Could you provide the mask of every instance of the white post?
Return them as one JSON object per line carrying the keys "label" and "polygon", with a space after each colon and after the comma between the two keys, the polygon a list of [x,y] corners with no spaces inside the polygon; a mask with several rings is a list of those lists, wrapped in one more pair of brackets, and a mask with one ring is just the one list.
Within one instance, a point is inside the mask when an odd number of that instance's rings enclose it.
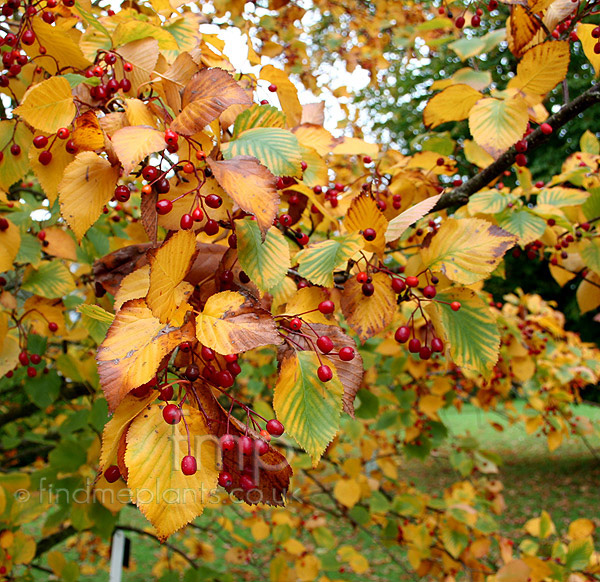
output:
{"label": "white post", "polygon": [[114,533],[112,541],[110,564],[110,573],[109,582],[121,582],[122,578],[123,563],[125,543],[125,536],[122,530],[117,529]]}

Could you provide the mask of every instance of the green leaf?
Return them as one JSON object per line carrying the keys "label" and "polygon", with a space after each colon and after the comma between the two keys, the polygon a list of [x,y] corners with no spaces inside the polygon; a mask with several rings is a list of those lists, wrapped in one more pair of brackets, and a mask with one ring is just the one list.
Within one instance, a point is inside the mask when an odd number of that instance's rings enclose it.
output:
{"label": "green leaf", "polygon": [[247,130],[240,134],[238,138],[222,145],[222,151],[225,158],[229,159],[244,155],[255,157],[273,173],[278,176],[295,176],[300,174],[301,156],[300,145],[296,136],[289,131],[278,127],[258,127]]}
{"label": "green leaf", "polygon": [[[112,43],[112,36],[109,32],[101,23],[96,16],[91,14],[84,9],[79,1],[76,1],[77,10],[86,22],[95,28],[100,32],[107,37],[108,41]],[[110,45],[112,49],[112,44]]]}
{"label": "green leaf", "polygon": [[49,459],[53,469],[66,472],[73,472],[86,462],[86,449],[78,442],[71,440],[64,440],[49,453]]}
{"label": "green leaf", "polygon": [[594,238],[587,244],[584,247],[580,252],[580,256],[584,261],[586,266],[596,272],[600,274],[600,239]]}
{"label": "green leaf", "polygon": [[542,218],[532,213],[529,209],[524,208],[522,209],[508,209],[497,217],[498,225],[503,229],[519,237],[519,243],[523,245],[533,241],[542,236],[546,228],[546,221]]}
{"label": "green leaf", "polygon": [[329,382],[323,383],[318,379],[317,370],[320,364],[317,355],[314,351],[300,351],[283,358],[274,394],[273,405],[277,417],[284,425],[288,434],[297,441],[302,448],[311,455],[313,466],[317,464],[325,449],[338,432],[342,405],[343,388],[334,367],[326,358],[322,357],[323,362],[331,367],[334,374]]}
{"label": "green leaf", "polygon": [[468,534],[453,528],[447,524],[441,527],[441,538],[445,548],[453,558],[457,559],[465,548],[466,548],[469,542],[469,538]]}
{"label": "green leaf", "polygon": [[44,409],[55,401],[59,396],[61,384],[61,379],[55,370],[50,370],[47,374],[43,374],[39,371],[37,376],[33,378],[28,378],[25,384],[25,391],[29,399],[37,406],[41,409]]}
{"label": "green leaf", "polygon": [[100,85],[101,81],[98,77],[94,77],[88,78],[82,75],[77,74],[73,73],[67,73],[62,76],[69,82],[69,85],[73,88],[84,83],[91,86],[95,86]]}
{"label": "green leaf", "polygon": [[590,196],[582,206],[582,210],[587,220],[590,220],[600,216],[600,188],[589,188]]}
{"label": "green leaf", "polygon": [[539,205],[546,204],[556,206],[558,207],[580,205],[584,203],[590,195],[587,191],[574,188],[560,187],[544,188],[537,197],[537,204]]}
{"label": "green leaf", "polygon": [[97,305],[88,304],[84,304],[79,306],[78,311],[83,315],[91,319],[110,325],[113,321],[115,316]]}
{"label": "green leaf", "polygon": [[49,299],[62,297],[72,292],[75,288],[75,284],[72,276],[69,270],[61,261],[54,260],[52,261],[42,261],[37,269],[31,268],[26,271],[22,287],[25,290]]}
{"label": "green leaf", "polygon": [[236,140],[242,132],[252,128],[261,127],[270,127],[285,128],[285,115],[277,107],[254,104],[248,109],[239,114],[235,121],[233,131],[232,139]]}
{"label": "green leaf", "polygon": [[362,389],[357,392],[357,396],[360,402],[360,406],[355,409],[355,413],[358,418],[369,419],[377,417],[379,410],[379,398],[367,389]]}
{"label": "green leaf", "polygon": [[[452,288],[437,293],[436,302],[431,303],[425,308],[431,316],[437,333],[448,344],[452,358],[457,365],[476,371],[489,378],[498,357],[500,342],[500,335],[496,322],[496,318],[484,300],[471,289],[465,288]],[[460,301],[461,307],[457,312],[453,311],[448,304],[454,301]]]}
{"label": "green leaf", "polygon": [[272,227],[268,230],[263,244],[260,230],[256,221],[249,219],[236,222],[236,233],[238,237],[238,258],[241,266],[245,272],[261,291],[266,292],[280,284],[285,277],[290,266],[289,246],[284,236],[279,229]]}
{"label": "green leaf", "polygon": [[504,210],[509,202],[509,198],[497,189],[493,188],[493,189],[481,191],[471,196],[468,202],[468,209],[471,214],[482,213],[495,214]]}
{"label": "green leaf", "polygon": [[40,241],[35,236],[29,235],[23,235],[21,238],[21,243],[15,261],[17,263],[29,264],[35,267],[39,266],[41,259],[41,254],[42,246]]}
{"label": "green leaf", "polygon": [[583,539],[575,540],[569,544],[565,561],[565,568],[568,570],[583,570],[587,565],[594,550],[592,543],[588,537]]}
{"label": "green leaf", "polygon": [[362,236],[356,233],[335,239],[328,240],[308,246],[297,254],[295,259],[299,264],[298,272],[303,277],[315,284],[330,287],[334,285],[333,274],[334,270],[345,267],[348,260],[362,248]]}

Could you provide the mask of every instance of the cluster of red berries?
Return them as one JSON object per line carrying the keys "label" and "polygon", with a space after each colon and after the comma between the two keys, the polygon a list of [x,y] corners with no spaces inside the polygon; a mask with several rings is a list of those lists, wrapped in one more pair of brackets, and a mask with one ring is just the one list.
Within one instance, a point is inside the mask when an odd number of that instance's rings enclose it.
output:
{"label": "cluster of red berries", "polygon": [[42,150],[38,157],[38,161],[43,165],[47,165],[51,163],[53,156],[51,150],[57,139],[66,140],[65,149],[68,153],[73,155],[77,153],[77,148],[74,140],[69,139],[71,134],[69,129],[63,127],[58,130],[50,142],[46,135],[38,135],[34,137],[33,142],[34,148]]}
{"label": "cluster of red berries", "polygon": [[99,101],[107,101],[120,90],[126,93],[131,90],[132,83],[124,74],[122,79],[117,80],[115,66],[118,60],[121,60],[124,73],[129,73],[133,71],[133,67],[131,63],[124,61],[122,57],[116,53],[108,51],[99,51],[96,64],[92,67],[86,70],[84,74],[87,79],[95,78],[100,79],[101,83],[91,87],[90,92],[91,97]]}
{"label": "cluster of red berries", "polygon": [[[317,195],[324,195],[324,201],[329,203],[332,208],[336,208],[339,203],[339,195],[345,190],[345,186],[341,182],[337,182],[327,188],[317,185],[313,187],[313,192]],[[313,205],[311,211],[315,213],[319,212],[317,207]]]}
{"label": "cluster of red berries", "polygon": [[[470,25],[474,28],[478,28],[481,24],[481,18],[483,15],[483,8],[477,7],[475,14],[471,18]],[[466,20],[463,15],[459,15],[454,21],[455,26],[459,29],[461,29],[466,25]],[[498,7],[498,0],[489,0],[487,8],[490,13]],[[449,8],[447,9],[443,6],[438,9],[440,15],[448,14],[446,15],[450,18],[454,17]]]}

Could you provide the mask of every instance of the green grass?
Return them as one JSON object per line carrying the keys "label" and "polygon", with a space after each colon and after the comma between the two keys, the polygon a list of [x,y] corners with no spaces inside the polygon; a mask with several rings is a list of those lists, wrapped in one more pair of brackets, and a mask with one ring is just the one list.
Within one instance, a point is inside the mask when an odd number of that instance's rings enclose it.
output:
{"label": "green grass", "polygon": [[[448,444],[424,461],[411,460],[401,464],[401,478],[414,482],[417,486],[433,493],[437,493],[460,478],[447,459],[451,444],[466,434],[474,436],[484,448],[500,455],[504,461],[500,468],[498,477],[504,485],[505,510],[498,520],[502,534],[517,540],[522,533],[521,529],[527,519],[537,516],[544,509],[550,513],[559,531],[564,529],[569,522],[579,517],[600,516],[600,499],[597,493],[597,484],[600,480],[600,462],[580,439],[572,439],[566,442],[553,453],[549,453],[545,439],[527,435],[522,424],[509,426],[505,419],[496,413],[486,413],[471,406],[465,406],[460,413],[455,410],[444,411],[443,418],[450,431]],[[329,526],[340,539],[340,543],[354,545],[362,541],[372,568],[368,575],[358,576],[346,572],[329,575],[341,580],[366,580],[413,579],[403,569],[392,563],[376,542],[366,538],[364,533],[350,528],[345,522],[337,523],[329,522]],[[140,582],[155,579],[151,572],[159,553],[158,544],[149,538],[130,533],[132,541],[132,558],[136,568],[124,571],[123,582]],[[218,557],[228,546],[227,540],[210,533],[203,533],[189,529],[188,535],[197,537],[214,545]],[[148,524],[136,509],[130,507],[121,512],[120,522],[143,529]],[[600,407],[579,406],[576,414],[588,417],[593,422],[600,423]],[[238,567],[234,580],[256,580],[256,567]],[[265,557],[273,546],[268,538],[253,548],[259,560]],[[107,579],[109,575],[103,573],[80,578],[87,581]],[[600,457],[600,438],[589,442]],[[202,524],[219,514],[215,511],[197,520]],[[490,421],[501,424],[505,429],[499,432],[491,426]],[[226,571],[227,564],[215,562],[212,567]],[[77,560],[77,555],[72,549],[66,552],[68,558]],[[45,580],[45,574],[38,573],[37,580]],[[516,406],[520,411],[523,405],[517,402]],[[289,511],[295,511],[292,504]]]}

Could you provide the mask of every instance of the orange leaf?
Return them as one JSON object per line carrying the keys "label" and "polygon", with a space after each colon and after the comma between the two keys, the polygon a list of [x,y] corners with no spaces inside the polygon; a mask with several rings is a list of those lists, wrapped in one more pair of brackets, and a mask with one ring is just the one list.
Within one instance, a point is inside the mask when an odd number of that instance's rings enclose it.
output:
{"label": "orange leaf", "polygon": [[252,105],[252,99],[233,78],[230,74],[221,69],[213,68],[200,71],[192,77],[185,89],[182,98],[183,111],[171,122],[171,129],[182,135],[192,135],[200,131],[215,119],[232,104]]}
{"label": "orange leaf", "polygon": [[374,252],[381,255],[385,248],[386,241],[385,236],[388,226],[388,221],[378,207],[375,199],[369,196],[362,194],[353,199],[346,216],[344,220],[344,225],[349,232],[361,232],[368,227],[375,229],[376,235],[375,240],[369,241],[364,240],[364,249],[369,252]]}

